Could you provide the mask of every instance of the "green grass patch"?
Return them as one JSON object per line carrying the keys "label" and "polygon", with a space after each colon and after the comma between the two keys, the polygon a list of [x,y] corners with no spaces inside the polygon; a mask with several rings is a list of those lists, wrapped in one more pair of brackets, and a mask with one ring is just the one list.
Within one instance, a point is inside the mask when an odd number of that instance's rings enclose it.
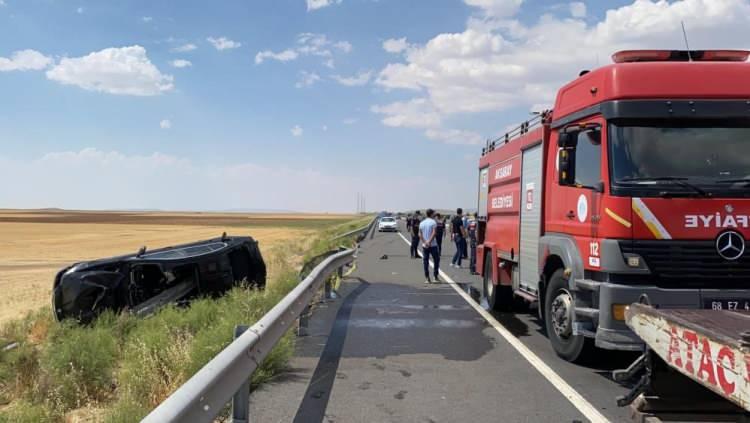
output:
{"label": "green grass patch", "polygon": [[[0,330],[0,348],[16,342],[17,348],[0,352],[0,422],[62,422],[74,413],[96,421],[119,422],[137,422],[232,341],[235,325],[253,324],[276,304],[299,282],[298,270],[289,264],[291,255],[314,256],[343,242],[351,244],[351,240],[332,242],[330,237],[364,225],[372,218],[363,219],[327,227],[312,241],[264,252],[265,260],[275,276],[264,290],[234,289],[219,299],[197,299],[188,307],[167,307],[148,318],[138,319],[127,314],[105,313],[91,325],[83,327],[71,322],[56,323],[48,309],[41,310],[22,319],[5,324]],[[254,374],[251,382],[254,387],[267,381],[283,371],[294,352],[294,333],[286,334]]]}

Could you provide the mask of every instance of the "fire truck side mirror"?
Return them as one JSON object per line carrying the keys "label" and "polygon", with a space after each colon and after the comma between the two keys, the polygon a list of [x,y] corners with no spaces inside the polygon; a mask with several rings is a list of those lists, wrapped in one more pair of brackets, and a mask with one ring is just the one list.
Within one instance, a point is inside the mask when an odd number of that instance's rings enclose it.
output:
{"label": "fire truck side mirror", "polygon": [[575,148],[561,148],[558,153],[558,176],[559,184],[566,186],[573,185],[575,180],[575,171],[574,160]]}

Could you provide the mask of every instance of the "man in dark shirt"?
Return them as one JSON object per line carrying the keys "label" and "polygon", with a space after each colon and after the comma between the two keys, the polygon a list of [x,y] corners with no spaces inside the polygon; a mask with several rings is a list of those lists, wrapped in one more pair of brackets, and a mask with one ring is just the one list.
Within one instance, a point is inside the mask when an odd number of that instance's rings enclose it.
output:
{"label": "man in dark shirt", "polygon": [[445,222],[442,217],[440,213],[435,213],[435,219],[437,224],[436,229],[436,238],[438,249],[438,255],[441,255],[442,251],[442,243],[444,235],[445,229]]}
{"label": "man in dark shirt", "polygon": [[466,228],[464,227],[462,214],[463,214],[462,208],[458,208],[455,215],[451,221],[452,240],[456,243],[456,252],[453,257],[451,264],[452,267],[460,268],[463,257],[465,255],[466,243]]}
{"label": "man in dark shirt", "polygon": [[420,241],[419,230],[419,226],[421,222],[421,215],[420,211],[416,211],[412,218],[410,226],[411,232],[411,249],[410,251],[412,259],[418,258],[418,250]]}

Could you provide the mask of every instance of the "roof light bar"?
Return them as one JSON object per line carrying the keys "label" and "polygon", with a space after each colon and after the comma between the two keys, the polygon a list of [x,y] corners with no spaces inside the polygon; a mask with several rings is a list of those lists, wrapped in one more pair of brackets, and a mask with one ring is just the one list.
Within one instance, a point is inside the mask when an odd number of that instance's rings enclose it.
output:
{"label": "roof light bar", "polygon": [[747,61],[750,56],[750,51],[740,50],[698,50],[694,51],[678,50],[628,50],[615,53],[612,58],[615,63],[647,62],[662,61],[720,61],[743,62]]}
{"label": "roof light bar", "polygon": [[709,51],[704,51],[702,57],[695,60],[708,61],[722,61],[743,62],[747,61],[750,56],[750,51],[740,50],[711,50]]}
{"label": "roof light bar", "polygon": [[639,62],[648,61],[669,61],[671,56],[671,51],[661,50],[627,50],[625,51],[621,51],[613,54],[612,59],[615,63]]}

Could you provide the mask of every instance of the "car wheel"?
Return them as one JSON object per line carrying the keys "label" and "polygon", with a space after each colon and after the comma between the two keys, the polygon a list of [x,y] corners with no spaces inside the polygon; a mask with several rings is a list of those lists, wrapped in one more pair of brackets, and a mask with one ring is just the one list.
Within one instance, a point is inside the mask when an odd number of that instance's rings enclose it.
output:
{"label": "car wheel", "polygon": [[545,298],[544,310],[546,331],[552,347],[558,356],[570,362],[580,363],[586,361],[594,349],[593,339],[573,334],[573,325],[575,313],[575,300],[572,294],[567,281],[563,274],[563,269],[558,269],[550,279]]}

